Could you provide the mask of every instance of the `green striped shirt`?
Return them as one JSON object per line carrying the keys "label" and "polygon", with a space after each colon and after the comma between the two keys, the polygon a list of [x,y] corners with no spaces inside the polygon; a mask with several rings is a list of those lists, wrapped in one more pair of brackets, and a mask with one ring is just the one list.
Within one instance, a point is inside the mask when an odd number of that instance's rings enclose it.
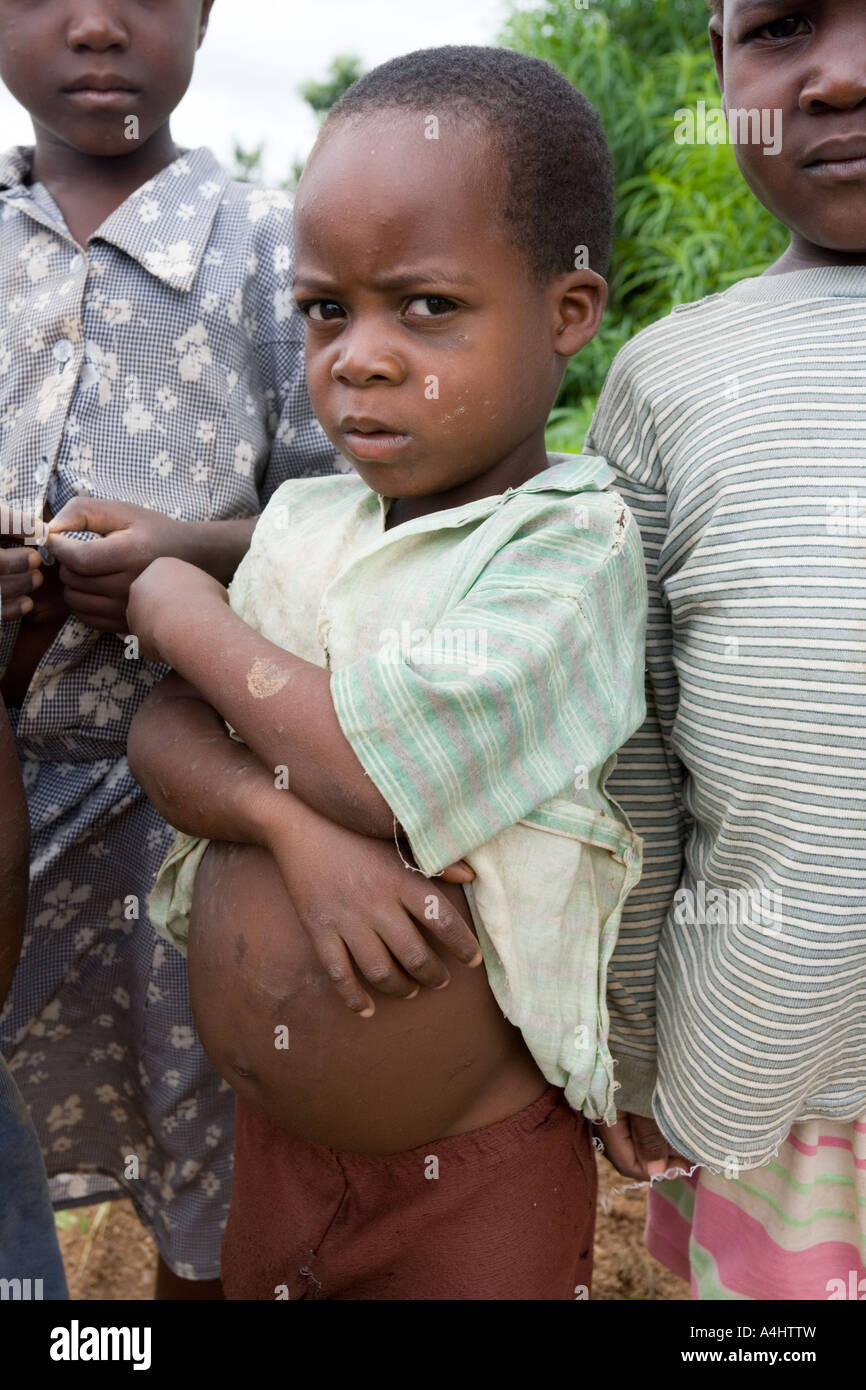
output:
{"label": "green striped shirt", "polygon": [[[613,1070],[607,1044],[606,973],[624,898],[639,873],[640,843],[604,790],[615,751],[643,719],[645,580],[639,533],[620,498],[606,490],[612,473],[600,458],[556,456],[548,470],[516,489],[386,529],[387,503],[353,475],[294,481],[276,490],[229,591],[233,609],[269,640],[333,672],[331,693],[343,732],[405,831],[420,869],[430,874],[465,856],[477,873],[468,895],[492,987],[503,1012],[520,1028],[546,1079],[565,1088],[569,1103],[593,1116],[612,1114]],[[155,922],[182,942],[197,844],[181,837],[163,869],[152,904]]]}

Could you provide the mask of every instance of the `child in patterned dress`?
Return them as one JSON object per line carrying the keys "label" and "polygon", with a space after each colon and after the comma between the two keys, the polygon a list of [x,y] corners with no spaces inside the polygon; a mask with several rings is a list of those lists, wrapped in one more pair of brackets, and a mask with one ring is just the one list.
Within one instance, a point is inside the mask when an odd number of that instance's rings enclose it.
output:
{"label": "child in patterned dress", "polygon": [[[303,324],[291,305],[291,207],[287,196],[232,183],[207,150],[181,151],[173,142],[168,119],[187,88],[213,1],[51,0],[35,6],[0,0],[0,75],[32,116],[36,144],[0,158],[0,496],[9,544],[0,553],[0,676],[21,759],[32,827],[31,894],[21,961],[0,1022],[0,1042],[41,1137],[54,1200],[66,1205],[126,1194],[152,1230],[160,1253],[158,1291],[165,1296],[217,1296],[220,1231],[230,1197],[231,1095],[207,1063],[191,1025],[183,960],[152,933],[146,901],[170,832],[130,777],[124,752],[132,716],[161,674],[126,638],[125,608],[131,580],[157,556],[185,557],[227,582],[247,547],[257,513],[287,476],[331,472],[335,453],[311,414],[304,383]],[[13,508],[54,523],[48,549],[26,545],[32,522],[9,522]]]}

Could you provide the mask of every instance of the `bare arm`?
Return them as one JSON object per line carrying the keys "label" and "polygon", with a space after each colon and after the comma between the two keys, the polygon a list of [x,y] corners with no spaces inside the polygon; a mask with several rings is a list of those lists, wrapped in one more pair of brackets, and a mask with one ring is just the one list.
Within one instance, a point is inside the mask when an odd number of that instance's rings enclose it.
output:
{"label": "bare arm", "polygon": [[231,724],[273,778],[276,768],[287,768],[290,790],[305,803],[335,823],[368,836],[390,840],[394,833],[394,815],[342,733],[331,698],[329,672],[288,652],[258,634],[228,607],[225,590],[190,564],[164,558],[152,564],[132,586],[127,621],[142,643],[142,652],[168,664]]}
{"label": "bare arm", "polygon": [[228,842],[266,845],[272,817],[284,813],[287,801],[252,751],[231,738],[217,711],[202,701],[197,692],[178,675],[169,675],[151,692],[134,719],[128,739],[128,759],[131,772],[166,821],[187,834]]}

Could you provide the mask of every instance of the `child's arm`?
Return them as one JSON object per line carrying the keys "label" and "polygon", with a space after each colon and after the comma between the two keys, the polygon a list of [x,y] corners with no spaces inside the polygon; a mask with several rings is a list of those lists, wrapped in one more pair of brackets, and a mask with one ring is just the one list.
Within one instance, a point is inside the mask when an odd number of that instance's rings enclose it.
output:
{"label": "child's arm", "polygon": [[287,768],[290,790],[321,815],[363,835],[391,840],[395,830],[394,813],[365,772],[340,727],[330,693],[330,672],[289,653],[260,635],[229,608],[225,589],[204,573],[183,562],[163,559],[152,564],[132,587],[127,617],[130,631],[139,636],[141,656],[170,665],[210,704],[224,716],[274,778],[278,768]]}
{"label": "child's arm", "polygon": [[[351,962],[381,992],[407,997],[421,984],[435,989],[449,982],[447,970],[411,920],[422,921],[433,936],[468,966],[480,963],[479,945],[467,924],[429,880],[404,868],[393,846],[373,841],[334,825],[275,784],[274,776],[263,768],[252,751],[229,737],[222,720],[180,676],[172,675],[156,687],[137,713],[130,734],[127,754],[132,772],[162,815],[177,828],[192,835],[231,842],[263,845],[273,854],[301,920],[325,969],[346,1004],[357,1013],[373,1012],[373,1001],[358,983]],[[454,866],[445,876],[452,882],[468,882],[473,874],[466,866]],[[387,958],[380,942],[406,967],[407,974]],[[438,915],[431,920],[431,894],[436,898]]]}
{"label": "child's arm", "polygon": [[4,827],[0,842],[0,1009],[10,988],[20,952],[26,915],[30,832],[28,811],[13,736],[4,705],[0,698],[0,797],[3,805]]}

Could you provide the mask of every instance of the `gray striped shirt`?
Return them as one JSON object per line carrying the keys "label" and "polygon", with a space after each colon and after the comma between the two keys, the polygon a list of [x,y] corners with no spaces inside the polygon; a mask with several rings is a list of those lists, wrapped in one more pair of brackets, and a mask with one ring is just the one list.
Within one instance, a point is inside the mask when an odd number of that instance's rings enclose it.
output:
{"label": "gray striped shirt", "polygon": [[628,343],[612,367],[585,447],[608,458],[643,534],[650,589],[647,722],[624,749],[610,787],[645,840],[645,874],[627,905],[610,979],[611,1045],[619,1059],[620,1107],[647,1113],[657,1059],[654,1114],[669,1138],[687,1154],[713,1165],[754,1166],[774,1151],[795,1121],[821,1116],[850,1121],[866,1113],[866,367],[866,267],[832,267],[744,281],[724,293],[681,308]]}

